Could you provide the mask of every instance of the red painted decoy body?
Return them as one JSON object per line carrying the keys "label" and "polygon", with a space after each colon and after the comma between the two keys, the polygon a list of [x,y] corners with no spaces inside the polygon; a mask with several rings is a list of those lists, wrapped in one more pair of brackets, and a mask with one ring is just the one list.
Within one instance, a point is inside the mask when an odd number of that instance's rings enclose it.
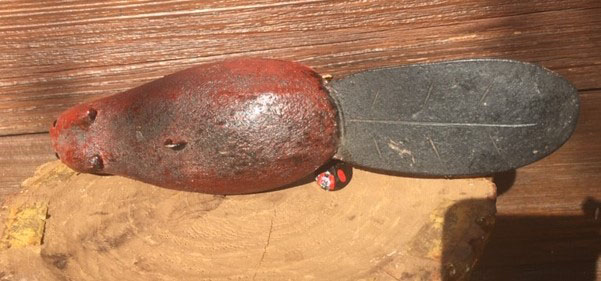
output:
{"label": "red painted decoy body", "polygon": [[61,160],[72,169],[83,172],[121,175],[164,187],[209,193],[225,194],[248,193],[272,189],[300,179],[314,171],[335,154],[338,142],[337,113],[319,75],[309,68],[294,62],[249,58],[232,60],[203,65],[178,72],[125,92],[73,107],[62,114],[50,130],[53,146]]}

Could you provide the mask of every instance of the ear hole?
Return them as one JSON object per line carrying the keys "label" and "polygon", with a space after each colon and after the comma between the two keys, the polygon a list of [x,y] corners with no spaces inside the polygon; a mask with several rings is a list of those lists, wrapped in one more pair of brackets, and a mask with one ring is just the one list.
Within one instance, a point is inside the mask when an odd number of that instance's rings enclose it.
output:
{"label": "ear hole", "polygon": [[95,120],[97,115],[97,111],[95,109],[91,108],[87,111],[87,115],[90,120],[90,121],[94,121]]}
{"label": "ear hole", "polygon": [[164,146],[166,147],[176,151],[181,150],[187,145],[187,142],[183,141],[176,142],[174,143],[171,139],[167,139],[166,141],[165,139]]}
{"label": "ear hole", "polygon": [[97,154],[98,155],[94,155],[90,160],[91,167],[94,171],[98,171],[103,169],[104,167],[103,161],[101,156]]}

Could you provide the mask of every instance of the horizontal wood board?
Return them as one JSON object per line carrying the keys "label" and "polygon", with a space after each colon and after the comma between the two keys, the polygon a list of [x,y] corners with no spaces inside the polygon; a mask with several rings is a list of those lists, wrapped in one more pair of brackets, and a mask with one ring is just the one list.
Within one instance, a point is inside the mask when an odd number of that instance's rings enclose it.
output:
{"label": "horizontal wood board", "polygon": [[6,1],[0,4],[0,136],[0,198],[18,191],[19,182],[33,174],[35,167],[54,158],[46,133],[49,125],[61,111],[79,102],[119,92],[195,64],[238,56],[257,56],[296,60],[315,68],[319,72],[339,76],[376,67],[474,57],[502,57],[538,63],[560,73],[572,81],[581,92],[582,112],[575,134],[558,152],[535,164],[496,177],[499,188],[497,229],[474,276],[476,280],[601,280],[598,260],[601,242],[598,208],[601,197],[601,42],[601,0],[465,1],[195,1]]}

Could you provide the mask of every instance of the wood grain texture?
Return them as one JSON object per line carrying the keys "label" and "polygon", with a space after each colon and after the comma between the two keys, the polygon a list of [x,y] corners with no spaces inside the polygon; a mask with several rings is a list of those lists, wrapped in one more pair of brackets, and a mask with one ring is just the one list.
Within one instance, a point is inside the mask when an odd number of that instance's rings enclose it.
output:
{"label": "wood grain texture", "polygon": [[0,203],[6,195],[18,192],[20,183],[27,178],[32,176],[36,167],[48,161],[55,160],[54,153],[50,143],[50,136],[46,133],[41,134],[36,134],[17,136],[8,136],[0,137]]}
{"label": "wood grain texture", "polygon": [[119,92],[191,65],[233,56],[260,56],[301,61],[321,72],[339,75],[375,67],[469,57],[504,57],[539,63],[568,77],[581,89],[597,87],[595,77],[601,70],[601,2],[594,0],[482,1],[478,0],[458,1],[328,1],[310,0],[288,1],[119,1],[90,2],[86,1],[5,1],[0,8],[0,135],[47,131],[49,125],[59,112],[81,101]]}
{"label": "wood grain texture", "polygon": [[[400,278],[427,281],[466,280],[494,225],[496,188],[489,179],[421,179],[383,175],[355,169],[352,183],[338,192],[324,192],[313,182],[287,189],[241,196],[224,196],[171,190],[120,177],[112,177],[77,173],[57,160],[41,166],[33,177],[23,183],[24,192],[9,198],[6,209],[0,209],[0,221],[13,218],[16,210],[30,209],[34,206],[48,206],[43,245],[26,249],[14,247],[0,250],[0,276],[10,280],[116,280],[133,281],[206,280],[309,280],[392,281]],[[40,224],[37,216],[21,216],[14,219],[7,238],[24,237],[22,229]],[[0,233],[6,233],[4,224],[0,224]]]}
{"label": "wood grain texture", "polygon": [[[497,177],[502,193],[498,200],[498,224],[474,280],[601,280],[599,219],[596,204],[601,198],[601,90],[601,0],[539,0],[371,1],[161,1],[6,1],[0,4],[0,135],[44,132],[59,112],[78,102],[118,92],[194,64],[235,56],[258,56],[298,60],[323,73],[341,75],[375,67],[469,57],[505,57],[539,63],[566,76],[581,90],[582,105],[581,118],[574,136],[555,155],[529,166]],[[33,174],[34,167],[54,158],[46,134],[0,137],[0,196],[16,192],[20,182]]]}

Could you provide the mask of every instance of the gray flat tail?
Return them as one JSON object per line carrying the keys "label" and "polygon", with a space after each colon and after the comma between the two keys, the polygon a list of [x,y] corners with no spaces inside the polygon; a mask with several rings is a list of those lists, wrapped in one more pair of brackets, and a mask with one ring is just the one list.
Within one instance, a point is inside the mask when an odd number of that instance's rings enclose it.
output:
{"label": "gray flat tail", "polygon": [[518,168],[545,157],[557,149],[567,140],[574,130],[578,116],[579,104],[577,91],[572,84],[558,74],[536,65],[517,61],[490,59],[472,59],[371,70],[354,74],[329,83],[328,87],[339,108],[341,123],[341,142],[336,158],[361,167],[384,171],[431,176],[459,176],[488,174]]}

